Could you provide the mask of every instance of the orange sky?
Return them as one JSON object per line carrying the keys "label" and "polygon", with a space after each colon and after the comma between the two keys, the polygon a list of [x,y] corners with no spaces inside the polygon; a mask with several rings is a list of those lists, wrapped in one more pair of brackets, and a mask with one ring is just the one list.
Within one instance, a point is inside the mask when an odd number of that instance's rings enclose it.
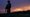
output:
{"label": "orange sky", "polygon": [[23,6],[25,7],[17,8],[11,8],[11,12],[21,11],[25,11],[30,10],[30,6]]}

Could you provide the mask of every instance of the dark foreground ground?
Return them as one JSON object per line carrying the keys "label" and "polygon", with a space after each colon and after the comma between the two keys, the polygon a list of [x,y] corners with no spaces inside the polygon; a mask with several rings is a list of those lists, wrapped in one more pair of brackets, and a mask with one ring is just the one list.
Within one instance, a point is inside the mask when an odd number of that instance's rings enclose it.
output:
{"label": "dark foreground ground", "polygon": [[26,12],[19,12],[11,13],[9,14],[10,13],[4,14],[0,14],[0,17],[30,17],[30,11]]}
{"label": "dark foreground ground", "polygon": [[0,17],[30,17],[30,13],[17,13],[15,14],[0,14]]}

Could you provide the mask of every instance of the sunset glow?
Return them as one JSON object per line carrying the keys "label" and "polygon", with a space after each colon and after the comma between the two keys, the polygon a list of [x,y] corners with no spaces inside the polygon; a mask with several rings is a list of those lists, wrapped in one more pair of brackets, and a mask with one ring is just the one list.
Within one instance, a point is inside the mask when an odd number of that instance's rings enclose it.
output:
{"label": "sunset glow", "polygon": [[18,8],[11,10],[12,12],[21,11],[25,11],[30,10],[30,6],[24,6],[26,7]]}
{"label": "sunset glow", "polygon": [[20,8],[16,8],[16,11],[22,11],[24,10]]}

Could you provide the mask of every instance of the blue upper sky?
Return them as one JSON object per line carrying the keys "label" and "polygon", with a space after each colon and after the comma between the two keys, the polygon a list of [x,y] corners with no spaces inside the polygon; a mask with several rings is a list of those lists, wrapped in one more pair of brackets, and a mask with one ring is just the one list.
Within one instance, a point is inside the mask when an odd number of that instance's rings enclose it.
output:
{"label": "blue upper sky", "polygon": [[[13,7],[14,6],[21,6],[27,4],[25,3],[30,4],[30,0],[10,0]],[[6,6],[7,2],[7,0],[0,0],[0,6],[3,6],[1,7]]]}

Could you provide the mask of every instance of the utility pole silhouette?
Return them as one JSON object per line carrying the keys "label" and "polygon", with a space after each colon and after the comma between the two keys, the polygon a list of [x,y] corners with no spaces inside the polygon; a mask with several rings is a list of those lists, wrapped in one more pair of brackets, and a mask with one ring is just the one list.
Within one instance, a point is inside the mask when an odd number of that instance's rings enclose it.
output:
{"label": "utility pole silhouette", "polygon": [[11,13],[10,12],[11,5],[10,0],[6,1],[9,3],[6,5],[7,13]]}

